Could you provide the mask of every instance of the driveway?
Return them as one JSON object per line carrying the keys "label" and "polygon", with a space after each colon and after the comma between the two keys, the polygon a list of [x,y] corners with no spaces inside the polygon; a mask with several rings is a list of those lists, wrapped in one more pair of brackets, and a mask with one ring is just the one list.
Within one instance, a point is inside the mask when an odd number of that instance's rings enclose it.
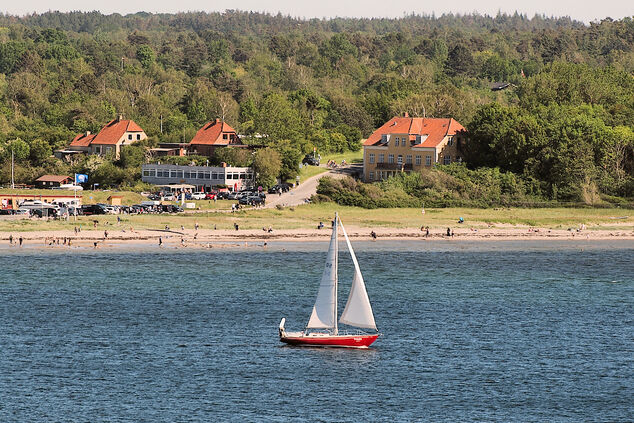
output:
{"label": "driveway", "polygon": [[316,194],[316,192],[319,181],[322,177],[329,176],[335,178],[341,178],[352,175],[356,173],[361,173],[363,168],[361,164],[351,164],[328,171],[314,176],[308,179],[295,188],[281,195],[271,194],[267,195],[267,200],[265,208],[275,207],[279,205],[286,207],[304,204],[312,195]]}

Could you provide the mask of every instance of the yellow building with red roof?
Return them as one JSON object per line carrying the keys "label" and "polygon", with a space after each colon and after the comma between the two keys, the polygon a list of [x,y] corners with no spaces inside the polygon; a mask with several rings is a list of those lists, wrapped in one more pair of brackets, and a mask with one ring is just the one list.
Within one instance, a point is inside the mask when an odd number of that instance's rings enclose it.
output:
{"label": "yellow building with red roof", "polygon": [[430,118],[410,117],[406,114],[405,116],[392,118],[368,137],[363,143],[364,155],[364,181],[369,182],[381,180],[394,175],[398,172],[419,171],[424,168],[430,168],[437,163],[448,164],[462,161],[463,148],[467,140],[467,134],[465,128],[453,118]]}
{"label": "yellow building with red roof", "polygon": [[115,158],[119,157],[122,147],[146,139],[147,135],[141,127],[132,120],[124,120],[120,114],[118,118],[108,122],[96,135],[89,132],[78,134],[70,143],[68,150],[85,152],[90,154],[107,155],[112,154]]}

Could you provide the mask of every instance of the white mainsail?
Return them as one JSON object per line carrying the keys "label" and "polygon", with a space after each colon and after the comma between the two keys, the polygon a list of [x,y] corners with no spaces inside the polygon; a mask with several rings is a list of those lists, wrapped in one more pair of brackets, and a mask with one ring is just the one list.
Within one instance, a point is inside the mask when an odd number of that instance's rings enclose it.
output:
{"label": "white mainsail", "polygon": [[372,310],[358,262],[345,229],[341,222],[341,226],[355,269],[353,279],[349,296],[346,305],[339,321],[341,323],[357,327],[373,329],[377,330]]}
{"label": "white mainsail", "polygon": [[306,328],[326,328],[324,329],[336,328],[337,324],[336,318],[337,288],[337,257],[338,253],[337,232],[337,216],[335,216],[335,223],[331,238],[325,267],[320,284],[317,297],[311,316]]}

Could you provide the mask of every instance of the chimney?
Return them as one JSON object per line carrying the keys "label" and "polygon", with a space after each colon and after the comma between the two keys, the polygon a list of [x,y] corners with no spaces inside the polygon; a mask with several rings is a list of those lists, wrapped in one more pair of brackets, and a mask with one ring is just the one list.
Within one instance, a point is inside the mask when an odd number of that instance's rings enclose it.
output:
{"label": "chimney", "polygon": [[225,162],[221,162],[221,167],[225,168],[227,167],[227,163]]}
{"label": "chimney", "polygon": [[119,114],[117,120],[119,122],[123,120],[123,115]]}
{"label": "chimney", "polygon": [[220,119],[218,118],[216,118],[215,121],[216,124],[220,123]]}
{"label": "chimney", "polygon": [[408,112],[404,112],[403,117],[408,118],[409,116]]}
{"label": "chimney", "polygon": [[87,136],[91,135],[91,131],[86,131],[86,136]]}

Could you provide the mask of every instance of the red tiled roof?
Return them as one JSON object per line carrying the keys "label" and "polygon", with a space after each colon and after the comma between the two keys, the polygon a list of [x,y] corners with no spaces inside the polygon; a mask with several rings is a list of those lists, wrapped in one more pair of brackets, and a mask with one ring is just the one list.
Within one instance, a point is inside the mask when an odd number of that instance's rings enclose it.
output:
{"label": "red tiled roof", "polygon": [[236,132],[233,128],[219,119],[212,122],[208,122],[199,130],[189,144],[198,145],[202,144],[207,145],[228,145],[231,140],[229,135],[227,139],[223,139],[222,134],[232,134],[237,138]]}
{"label": "red tiled roof", "polygon": [[143,132],[142,128],[133,121],[131,120],[118,120],[116,119],[111,121],[103,127],[99,133],[95,136],[91,142],[91,144],[116,144],[123,136],[127,132]]}
{"label": "red tiled roof", "polygon": [[35,180],[37,181],[35,182],[57,182],[61,183],[67,180],[72,179],[70,176],[58,175],[44,175]]}
{"label": "red tiled roof", "polygon": [[70,146],[81,147],[88,147],[93,139],[95,138],[96,134],[82,133],[80,134],[79,134],[71,141]]}
{"label": "red tiled roof", "polygon": [[448,135],[454,135],[458,132],[465,131],[465,128],[455,120],[451,118],[425,118],[403,117],[394,117],[387,122],[368,137],[364,144],[366,146],[379,145],[383,134],[408,134],[411,141],[414,140],[416,135],[427,136],[425,140],[420,144],[413,147],[435,147]]}

